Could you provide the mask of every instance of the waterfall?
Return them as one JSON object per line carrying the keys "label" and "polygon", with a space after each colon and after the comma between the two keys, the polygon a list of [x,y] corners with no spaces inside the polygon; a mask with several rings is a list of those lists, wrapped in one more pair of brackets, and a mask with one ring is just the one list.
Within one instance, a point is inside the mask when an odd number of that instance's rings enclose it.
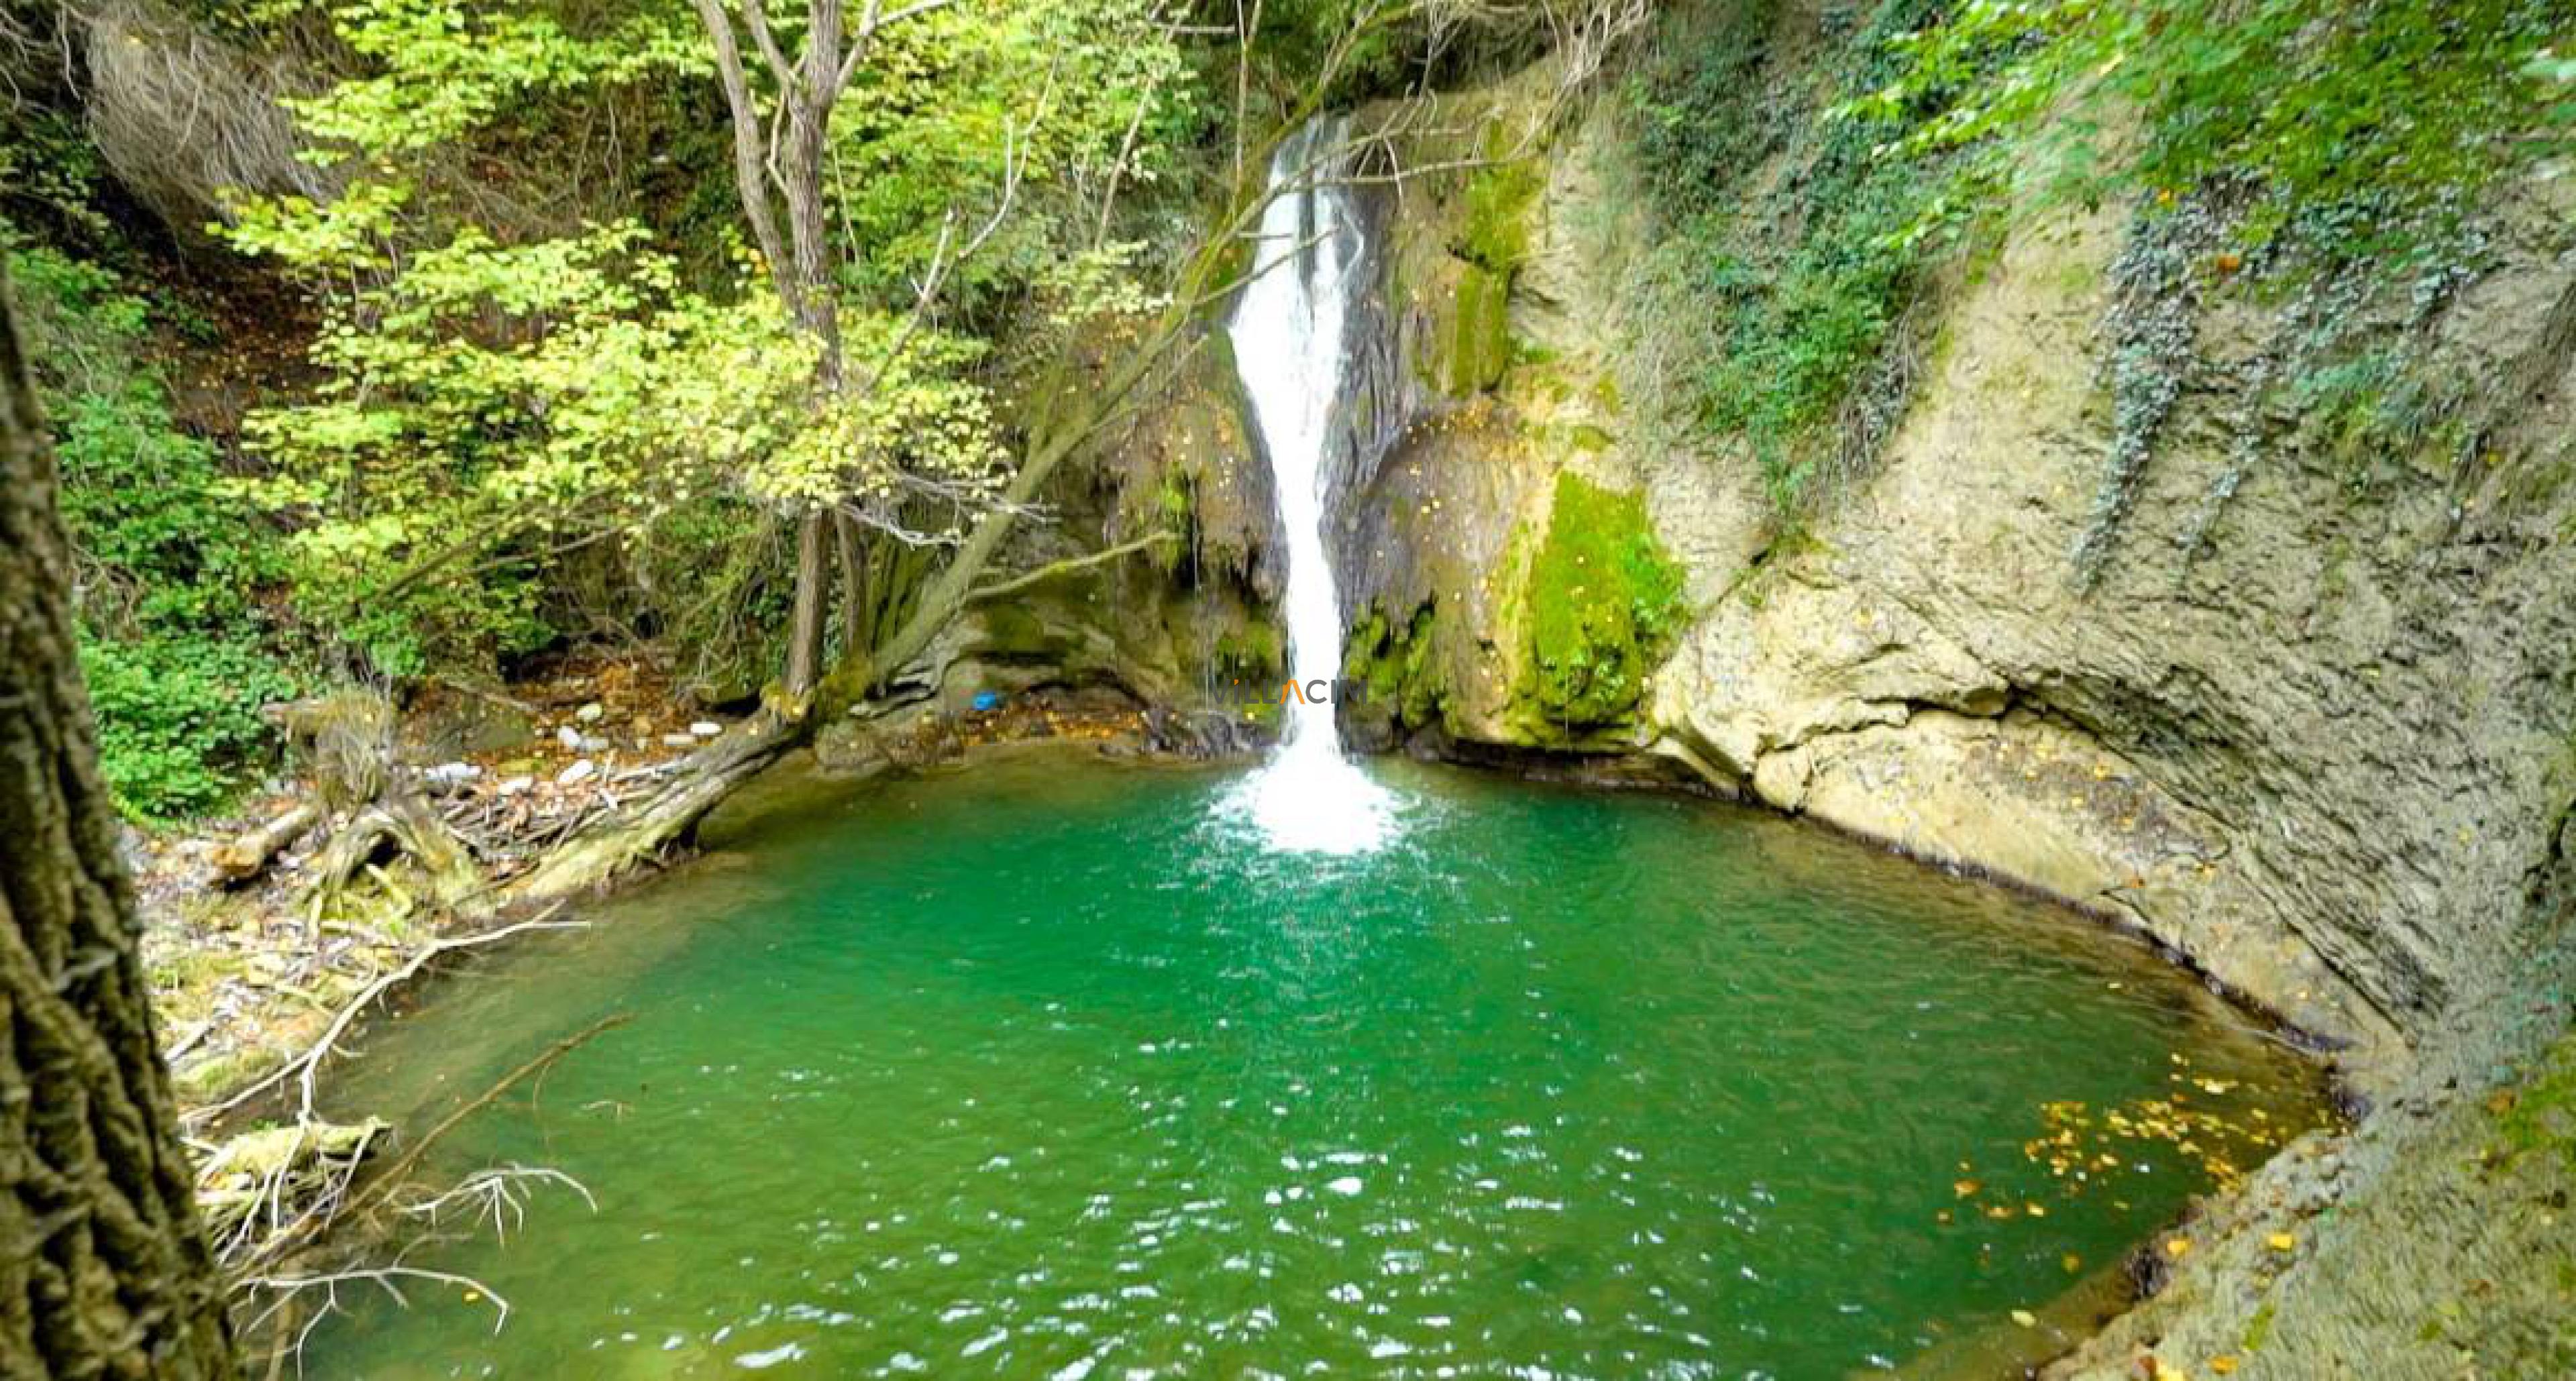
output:
{"label": "waterfall", "polygon": [[[1336,421],[1349,381],[1351,297],[1364,289],[1367,245],[1347,192],[1314,163],[1341,138],[1338,123],[1319,121],[1284,143],[1273,159],[1252,278],[1241,294],[1228,327],[1236,363],[1272,473],[1286,549],[1285,609],[1291,674],[1298,688],[1333,688],[1340,674],[1342,618],[1325,530],[1326,503],[1336,458]],[[1364,852],[1384,839],[1391,817],[1389,796],[1342,754],[1331,695],[1286,697],[1282,745],[1236,799],[1277,849],[1335,853]]]}

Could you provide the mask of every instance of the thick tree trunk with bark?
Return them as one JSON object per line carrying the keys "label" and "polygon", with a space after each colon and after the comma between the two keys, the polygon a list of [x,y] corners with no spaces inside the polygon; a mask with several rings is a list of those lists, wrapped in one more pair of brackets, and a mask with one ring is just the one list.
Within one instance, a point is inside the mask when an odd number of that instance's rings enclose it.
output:
{"label": "thick tree trunk with bark", "polygon": [[78,677],[69,595],[70,552],[58,518],[54,467],[37,418],[28,371],[0,281],[0,1374],[13,1378],[200,1378],[232,1374],[230,1335],[218,1273],[201,1234],[138,954],[134,898],[117,850],[113,813],[97,769],[87,700]]}

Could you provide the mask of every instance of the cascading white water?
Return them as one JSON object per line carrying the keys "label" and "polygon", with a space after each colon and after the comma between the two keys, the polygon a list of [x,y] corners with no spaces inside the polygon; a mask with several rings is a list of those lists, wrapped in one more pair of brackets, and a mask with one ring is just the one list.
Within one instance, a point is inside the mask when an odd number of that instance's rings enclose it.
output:
{"label": "cascading white water", "polygon": [[[1337,127],[1320,121],[1282,145],[1269,171],[1271,198],[1264,210],[1254,276],[1242,293],[1228,327],[1235,358],[1272,471],[1286,543],[1285,605],[1291,674],[1300,689],[1334,687],[1341,665],[1341,614],[1324,529],[1335,408],[1343,394],[1350,352],[1348,303],[1360,284],[1365,246],[1345,190],[1312,165],[1338,138]],[[1392,821],[1389,796],[1342,754],[1330,695],[1289,696],[1282,746],[1236,798],[1276,849],[1353,854],[1378,845]]]}

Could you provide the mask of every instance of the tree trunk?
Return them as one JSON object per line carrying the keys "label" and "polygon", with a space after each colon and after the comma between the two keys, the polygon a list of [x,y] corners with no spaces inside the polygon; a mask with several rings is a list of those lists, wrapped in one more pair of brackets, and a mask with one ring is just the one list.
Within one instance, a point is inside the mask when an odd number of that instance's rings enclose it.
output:
{"label": "tree trunk", "polygon": [[21,1377],[208,1378],[232,1374],[230,1331],[217,1272],[199,1227],[137,949],[137,917],[108,799],[97,770],[89,707],[78,674],[69,598],[70,552],[58,518],[54,468],[35,409],[31,382],[0,281],[0,1376]]}
{"label": "tree trunk", "polygon": [[838,564],[840,609],[841,655],[846,656],[868,644],[870,634],[867,606],[867,565],[866,544],[857,522],[845,513],[835,513],[833,523]]}
{"label": "tree trunk", "polygon": [[790,639],[784,687],[790,697],[800,699],[812,693],[820,674],[824,649],[828,595],[828,560],[824,514],[810,513],[800,519]]}

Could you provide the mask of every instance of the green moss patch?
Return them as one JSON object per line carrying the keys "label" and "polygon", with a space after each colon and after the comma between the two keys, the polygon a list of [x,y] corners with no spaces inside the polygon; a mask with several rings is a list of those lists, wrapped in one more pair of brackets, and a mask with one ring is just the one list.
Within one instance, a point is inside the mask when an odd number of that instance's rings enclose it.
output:
{"label": "green moss patch", "polygon": [[1626,723],[1642,695],[1646,676],[1667,650],[1686,613],[1682,596],[1684,572],[1666,553],[1650,527],[1641,493],[1608,490],[1572,472],[1557,478],[1549,526],[1526,571],[1522,591],[1528,647],[1514,696],[1534,726],[1564,735]]}
{"label": "green moss patch", "polygon": [[1443,717],[1447,702],[1447,685],[1443,667],[1435,652],[1437,621],[1436,607],[1428,601],[1418,606],[1409,618],[1399,622],[1373,606],[1347,636],[1343,676],[1363,687],[1363,711],[1409,727],[1424,727]]}
{"label": "green moss patch", "polygon": [[[1465,186],[1465,220],[1451,247],[1459,257],[1506,278],[1526,259],[1529,247],[1529,217],[1544,182],[1536,159],[1523,158],[1489,165],[1479,170]],[[1507,150],[1495,149],[1488,155],[1498,157]]]}
{"label": "green moss patch", "polygon": [[2571,1170],[2576,1170],[2576,1032],[2559,1039],[2540,1068],[2521,1089],[2498,1096],[2492,1105],[2497,1111],[2497,1122],[2509,1154],[2555,1154]]}
{"label": "green moss patch", "polygon": [[1511,359],[1507,311],[1508,285],[1506,277],[1470,262],[1460,278],[1435,367],[1435,385],[1452,397],[1467,397],[1498,384]]}

